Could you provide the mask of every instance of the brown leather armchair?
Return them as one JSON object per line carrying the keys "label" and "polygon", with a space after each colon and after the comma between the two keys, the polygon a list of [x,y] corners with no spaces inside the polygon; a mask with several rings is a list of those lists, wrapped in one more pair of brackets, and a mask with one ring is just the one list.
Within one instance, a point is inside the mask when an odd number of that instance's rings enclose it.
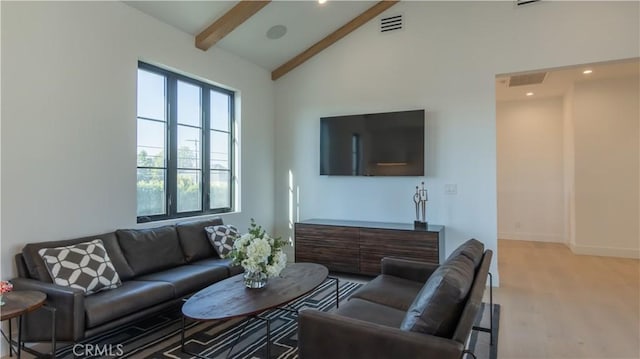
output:
{"label": "brown leather armchair", "polygon": [[386,258],[382,259],[382,273],[351,296],[347,303],[341,303],[340,308],[332,312],[305,310],[299,313],[299,354],[302,359],[329,358],[417,358],[460,359],[465,351],[465,344],[481,305],[492,256],[492,250],[484,250],[484,246],[476,240],[470,240],[461,246],[442,264],[438,266],[409,260]]}

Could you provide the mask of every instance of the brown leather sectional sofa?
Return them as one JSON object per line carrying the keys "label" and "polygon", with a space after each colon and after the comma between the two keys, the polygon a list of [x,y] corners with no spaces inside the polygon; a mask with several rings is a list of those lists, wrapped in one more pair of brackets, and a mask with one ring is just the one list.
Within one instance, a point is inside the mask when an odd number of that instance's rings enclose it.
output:
{"label": "brown leather sectional sofa", "polygon": [[[15,258],[19,277],[12,280],[15,290],[38,290],[47,294],[47,304],[56,308],[56,340],[75,342],[130,322],[176,304],[184,297],[213,283],[242,272],[242,268],[230,265],[230,261],[219,257],[206,236],[205,227],[222,223],[220,217],[208,220],[179,223],[175,225],[139,230],[119,230],[110,233],[68,240],[27,244]],[[53,284],[42,259],[38,253],[39,249],[66,246],[100,238],[122,282],[122,286],[85,296],[82,290]],[[49,313],[37,311],[26,316],[23,326],[23,339],[28,342],[51,340],[51,319]]]}
{"label": "brown leather sectional sofa", "polygon": [[440,266],[403,259],[383,258],[381,274],[361,288],[336,310],[332,312],[305,310],[299,313],[299,356],[304,359],[341,358],[421,358],[462,359],[466,342],[482,302],[492,256],[492,250],[485,250],[482,243],[472,239],[460,246]]}

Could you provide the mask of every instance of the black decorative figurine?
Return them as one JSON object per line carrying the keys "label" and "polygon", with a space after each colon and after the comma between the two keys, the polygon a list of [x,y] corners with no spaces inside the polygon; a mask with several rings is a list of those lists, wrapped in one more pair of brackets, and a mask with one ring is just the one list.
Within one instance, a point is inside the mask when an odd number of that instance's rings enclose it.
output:
{"label": "black decorative figurine", "polygon": [[[416,185],[416,191],[413,196],[413,200],[415,204],[416,218],[414,222],[414,229],[422,229],[426,230],[428,225],[426,219],[426,203],[428,199],[427,191],[424,187],[424,182],[421,182],[421,189]],[[420,213],[422,216],[421,218]]]}

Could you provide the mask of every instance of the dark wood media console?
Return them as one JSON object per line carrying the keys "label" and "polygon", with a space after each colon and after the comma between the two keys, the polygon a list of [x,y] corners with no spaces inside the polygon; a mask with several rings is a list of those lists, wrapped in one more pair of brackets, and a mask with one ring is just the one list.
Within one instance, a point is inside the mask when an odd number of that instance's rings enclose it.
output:
{"label": "dark wood media console", "polygon": [[411,224],[338,220],[318,219],[313,219],[295,223],[295,262],[311,262],[325,265],[329,270],[348,273],[372,275],[380,274],[380,261],[384,256],[412,259],[438,264],[444,260],[444,226],[438,225],[429,225],[427,230],[418,230]]}

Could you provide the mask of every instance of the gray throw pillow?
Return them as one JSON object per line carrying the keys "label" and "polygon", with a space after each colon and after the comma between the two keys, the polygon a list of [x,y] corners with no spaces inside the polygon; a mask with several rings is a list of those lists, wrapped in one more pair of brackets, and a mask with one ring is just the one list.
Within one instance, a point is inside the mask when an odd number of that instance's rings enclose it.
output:
{"label": "gray throw pillow", "polygon": [[216,225],[214,226],[205,227],[205,230],[212,245],[221,258],[225,258],[229,254],[233,248],[234,241],[239,235],[238,231],[236,227],[232,225]]}
{"label": "gray throw pillow", "polygon": [[80,243],[64,247],[48,248],[43,248],[38,251],[39,255],[41,256],[52,279],[55,284],[68,287],[81,289],[88,295],[104,290],[116,288],[121,285],[120,279],[104,247],[102,240],[97,239],[92,241]]}

